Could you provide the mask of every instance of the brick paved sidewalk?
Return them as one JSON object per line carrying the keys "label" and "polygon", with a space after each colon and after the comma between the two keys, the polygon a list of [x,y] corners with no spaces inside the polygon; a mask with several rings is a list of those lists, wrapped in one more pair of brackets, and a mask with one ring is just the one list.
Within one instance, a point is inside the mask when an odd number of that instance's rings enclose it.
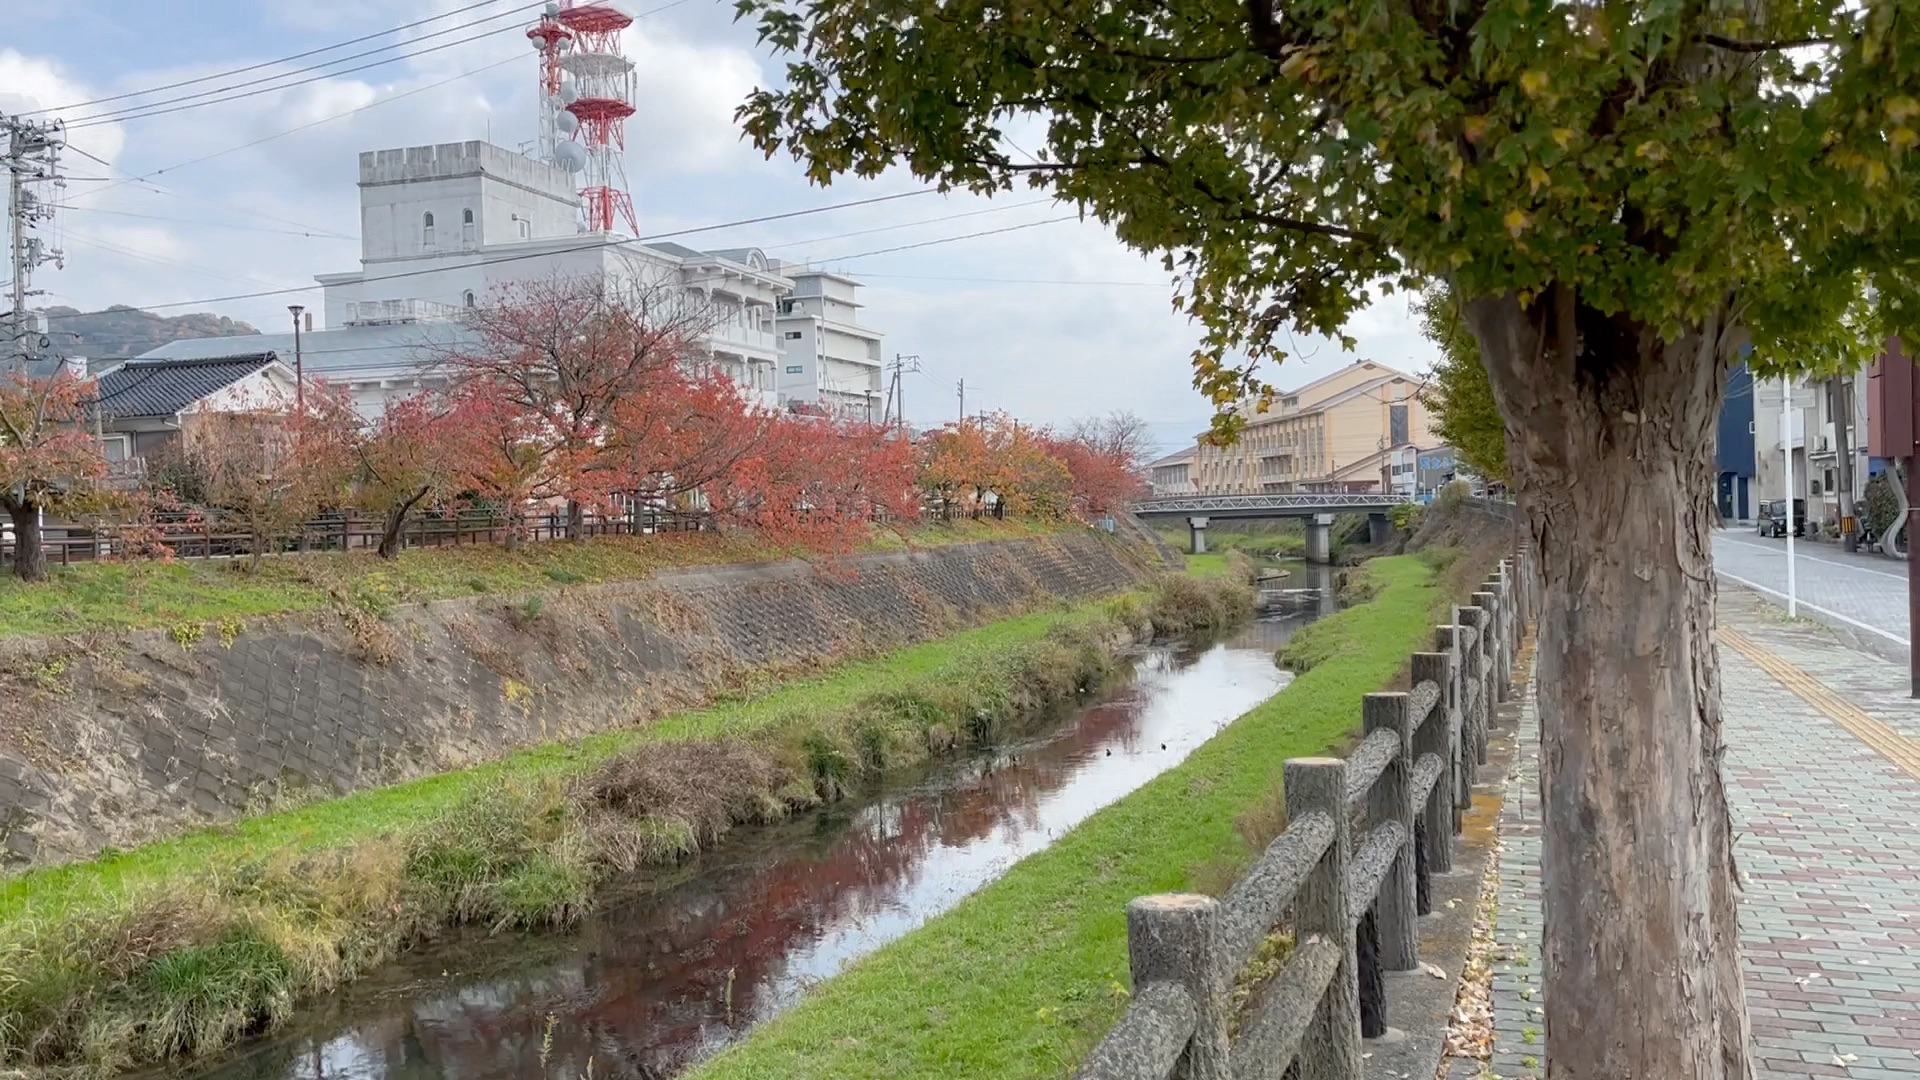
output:
{"label": "brick paved sidewalk", "polygon": [[[1731,587],[1722,590],[1719,622],[1730,791],[1744,891],[1741,919],[1758,1080],[1832,1076],[1869,1080],[1920,1080],[1920,704],[1908,698],[1906,669],[1845,647],[1820,625],[1794,621],[1750,593]],[[1501,823],[1502,848],[1493,991],[1496,1033],[1493,1075],[1507,1079],[1545,1076],[1540,985],[1538,717],[1530,698],[1524,705]]]}

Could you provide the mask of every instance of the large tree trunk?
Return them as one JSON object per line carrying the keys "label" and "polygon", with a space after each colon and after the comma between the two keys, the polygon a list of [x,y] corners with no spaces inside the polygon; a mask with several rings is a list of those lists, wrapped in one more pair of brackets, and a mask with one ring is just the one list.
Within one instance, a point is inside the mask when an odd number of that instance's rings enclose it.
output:
{"label": "large tree trunk", "polygon": [[15,544],[14,555],[14,575],[24,581],[35,582],[44,581],[48,575],[40,524],[39,506],[33,501],[8,498],[3,502],[12,523]]}
{"label": "large tree trunk", "polygon": [[1722,778],[1721,699],[1714,630],[1715,584],[1711,563],[1712,445],[1729,335],[1717,319],[1666,342],[1651,328],[1585,307],[1563,289],[1552,289],[1528,308],[1511,296],[1477,298],[1464,308],[1506,420],[1511,470],[1536,548],[1545,590],[1538,631],[1537,688],[1542,733],[1544,960],[1548,1070],[1555,1080],[1749,1080],[1748,1024],[1741,977],[1729,810]]}
{"label": "large tree trunk", "polygon": [[382,536],[377,549],[377,556],[388,561],[397,558],[402,548],[404,527],[413,509],[425,496],[429,489],[422,488],[406,500],[391,507],[386,514]]}

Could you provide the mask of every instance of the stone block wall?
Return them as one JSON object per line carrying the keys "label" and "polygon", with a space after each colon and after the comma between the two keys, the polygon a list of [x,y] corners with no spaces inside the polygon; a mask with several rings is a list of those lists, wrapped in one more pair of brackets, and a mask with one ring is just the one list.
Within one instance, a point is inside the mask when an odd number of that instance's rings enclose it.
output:
{"label": "stone block wall", "polygon": [[570,587],[532,596],[484,597],[399,608],[382,619],[326,613],[284,618],[184,645],[164,630],[108,638],[31,642],[0,659],[0,863],[12,868],[63,861],[237,816],[274,798],[296,792],[344,793],[483,762],[518,748],[597,732],[700,703],[747,676],[800,672],[835,659],[908,644],[1053,600],[1079,600],[1131,587],[1149,574],[1138,552],[1092,532],[862,555],[819,567],[800,561],[672,571],[643,582]]}

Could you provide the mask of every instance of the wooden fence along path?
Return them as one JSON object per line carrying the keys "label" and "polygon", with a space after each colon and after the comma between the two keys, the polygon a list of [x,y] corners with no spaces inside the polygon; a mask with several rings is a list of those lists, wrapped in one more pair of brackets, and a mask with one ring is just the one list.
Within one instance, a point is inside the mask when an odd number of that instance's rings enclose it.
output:
{"label": "wooden fence along path", "polygon": [[[1078,1070],[1080,1080],[1278,1080],[1296,1063],[1298,1080],[1360,1080],[1363,1038],[1386,1032],[1380,970],[1413,970],[1418,964],[1418,915],[1427,914],[1429,874],[1447,871],[1477,766],[1486,762],[1491,709],[1509,697],[1515,649],[1537,605],[1529,554],[1523,547],[1435,635],[1435,651],[1412,654],[1412,691],[1368,694],[1361,703],[1365,738],[1349,759],[1309,758],[1287,760],[1282,777],[1289,825],[1223,898],[1183,894],[1138,897],[1128,907],[1128,941],[1134,993],[1131,1006]],[[1288,964],[1263,989],[1230,1036],[1229,993],[1237,974],[1290,909],[1295,942]]]}

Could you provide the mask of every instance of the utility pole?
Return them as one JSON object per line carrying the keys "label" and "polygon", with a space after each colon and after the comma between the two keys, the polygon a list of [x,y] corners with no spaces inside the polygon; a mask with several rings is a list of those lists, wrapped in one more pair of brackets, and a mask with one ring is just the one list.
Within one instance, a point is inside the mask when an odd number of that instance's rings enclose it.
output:
{"label": "utility pole", "polygon": [[1827,380],[1828,405],[1835,429],[1834,444],[1836,453],[1837,507],[1840,520],[1844,550],[1855,553],[1858,546],[1858,532],[1854,501],[1853,454],[1850,431],[1852,415],[1852,383],[1849,377],[1835,375]]}
{"label": "utility pole", "polygon": [[[904,383],[903,374],[909,371],[920,372],[920,356],[897,354],[889,366],[891,373],[891,381],[889,386],[887,408],[894,422],[903,434],[906,430],[906,423],[904,415]],[[883,427],[888,419],[883,416]]]}
{"label": "utility pole", "polygon": [[959,404],[959,420],[964,423],[966,416],[965,402],[966,396],[965,378],[960,378],[957,385]]}
{"label": "utility pole", "polygon": [[298,414],[304,417],[304,377],[301,341],[301,318],[304,305],[292,304],[287,307],[292,317],[294,334],[296,386],[296,409]]}
{"label": "utility pole", "polygon": [[[59,121],[37,122],[25,118],[0,114],[0,137],[6,140],[0,163],[8,173],[8,204],[9,268],[11,279],[10,306],[4,315],[5,343],[0,346],[0,365],[8,369],[22,368],[39,355],[42,334],[27,310],[27,299],[39,293],[29,288],[32,270],[47,262],[64,265],[64,252],[48,247],[34,232],[39,225],[52,220],[66,182],[58,175],[58,154],[64,143],[64,127]],[[54,187],[53,198],[45,198],[35,188],[45,182]]]}
{"label": "utility pole", "polygon": [[1781,381],[1782,402],[1781,409],[1781,422],[1785,488],[1784,511],[1786,518],[1785,538],[1787,557],[1786,569],[1789,618],[1797,618],[1797,600],[1794,532],[1796,519],[1794,504],[1794,486],[1791,456],[1792,388],[1788,377],[1782,374]]}

